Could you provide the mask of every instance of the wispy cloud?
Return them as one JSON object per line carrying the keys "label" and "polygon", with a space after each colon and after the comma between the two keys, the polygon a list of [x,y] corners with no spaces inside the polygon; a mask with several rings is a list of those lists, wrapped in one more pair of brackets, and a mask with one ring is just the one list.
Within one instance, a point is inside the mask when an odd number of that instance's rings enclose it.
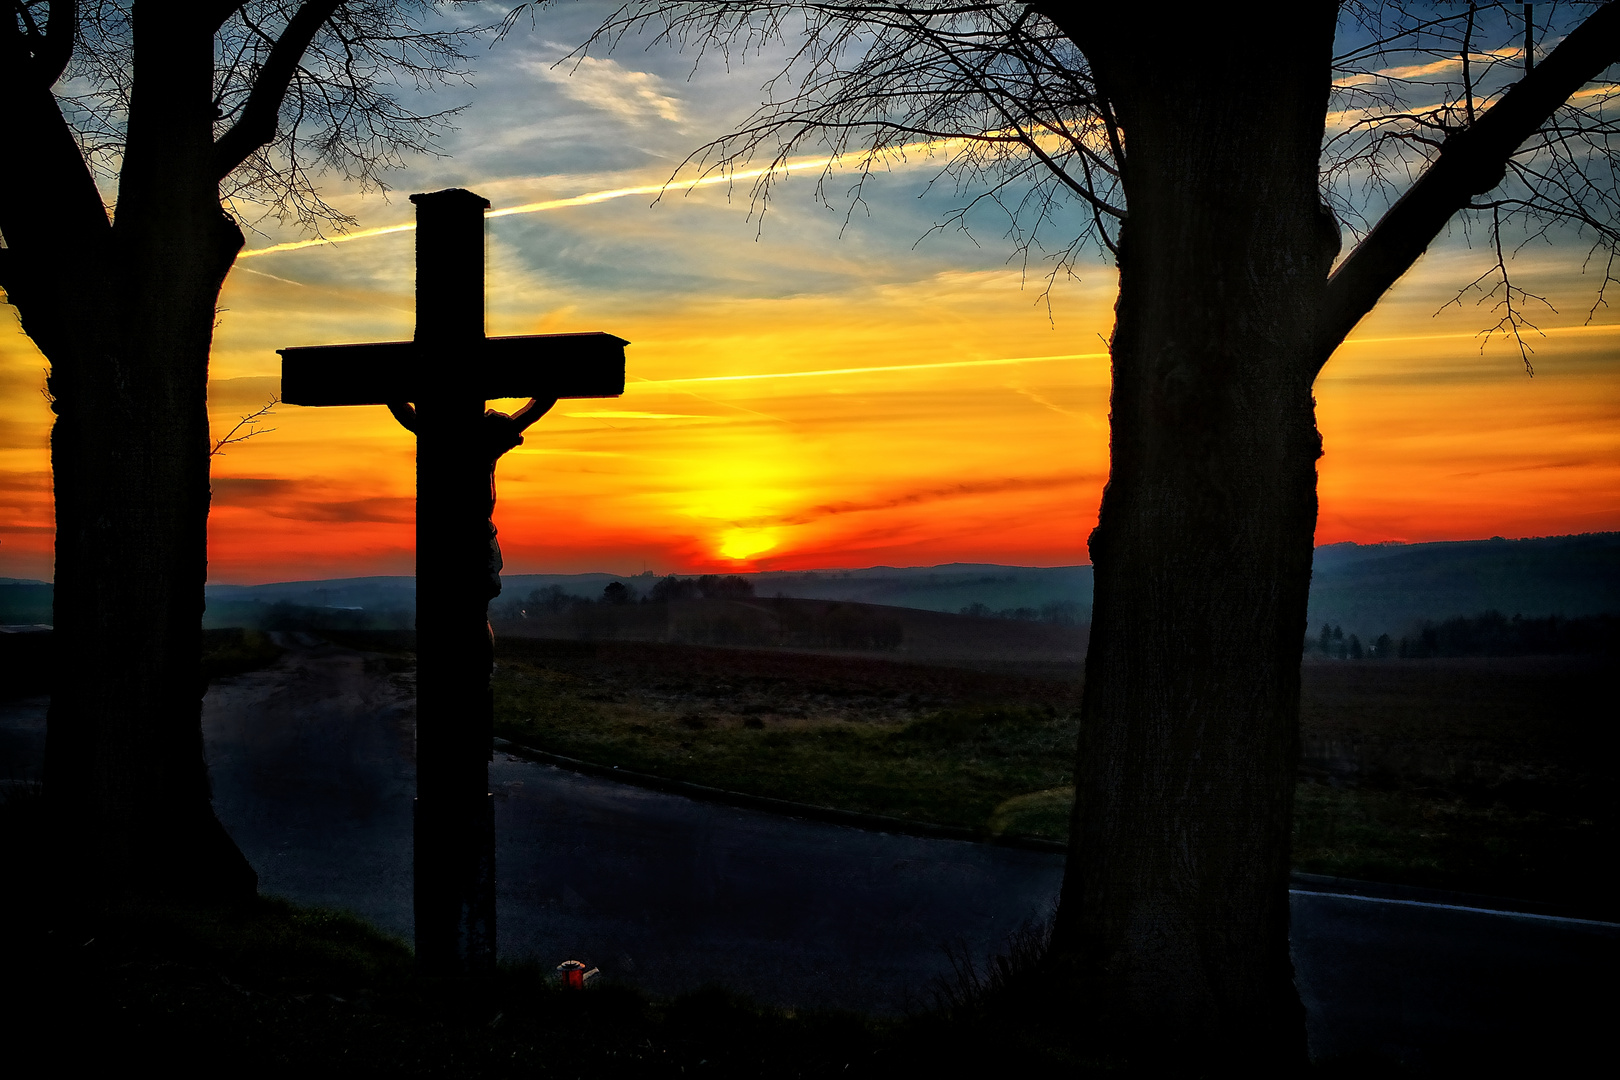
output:
{"label": "wispy cloud", "polygon": [[554,85],[567,97],[584,105],[607,112],[622,120],[639,126],[657,120],[679,125],[685,120],[681,101],[670,92],[667,83],[656,74],[627,68],[612,59],[585,56],[559,65],[537,61],[527,62],[524,66],[531,74]]}
{"label": "wispy cloud", "polygon": [[408,524],[415,521],[415,499],[408,497],[374,497],[370,498],[324,502],[306,500],[267,508],[266,512],[272,516],[305,521],[340,523],[377,522]]}
{"label": "wispy cloud", "polygon": [[1450,474],[1452,479],[1471,479],[1498,474],[1507,473],[1568,469],[1581,469],[1601,464],[1591,459],[1547,461],[1513,465],[1502,465],[1491,468]]}
{"label": "wispy cloud", "polygon": [[[1462,60],[1460,54],[1440,58],[1426,63],[1396,66],[1351,74],[1333,81],[1336,87],[1352,87],[1389,80],[1394,81],[1418,80],[1429,76],[1461,72]],[[1472,63],[1486,65],[1502,61],[1518,61],[1523,55],[1523,51],[1517,44],[1492,50],[1470,52],[1469,57]]]}
{"label": "wispy cloud", "polygon": [[621,410],[595,410],[591,411],[571,412],[563,414],[570,418],[598,419],[653,420],[688,419],[711,419],[713,418],[694,414],[661,413]]}
{"label": "wispy cloud", "polygon": [[[1364,337],[1351,336],[1345,340],[1344,345],[1362,345],[1453,340],[1474,340],[1482,336],[1483,331]],[[1592,323],[1582,325],[1548,326],[1540,328],[1537,332],[1540,336],[1560,335],[1613,334],[1620,333],[1620,323]]]}
{"label": "wispy cloud", "polygon": [[304,521],[342,523],[367,522],[408,523],[415,521],[415,498],[385,496],[345,498],[342,486],[316,481],[245,477],[215,477],[210,481],[215,507],[249,508],[273,517]]}
{"label": "wispy cloud", "polygon": [[1049,399],[1027,388],[1014,385],[1010,389],[1043,407],[1063,415],[1081,417],[1086,416],[1087,414],[1062,407]]}
{"label": "wispy cloud", "polygon": [[264,499],[279,499],[289,495],[308,492],[308,483],[278,478],[216,477],[210,480],[213,503],[217,505],[250,505]]}
{"label": "wispy cloud", "polygon": [[49,491],[51,487],[51,474],[47,471],[18,471],[0,472],[0,493]]}
{"label": "wispy cloud", "polygon": [[828,517],[853,513],[881,511],[927,504],[955,498],[1082,487],[1088,484],[1100,486],[1104,479],[1101,474],[1066,473],[1039,477],[1008,477],[925,488],[864,500],[852,500],[826,503],[788,514],[735,521],[734,526],[741,528],[757,528],[775,525],[803,525]]}

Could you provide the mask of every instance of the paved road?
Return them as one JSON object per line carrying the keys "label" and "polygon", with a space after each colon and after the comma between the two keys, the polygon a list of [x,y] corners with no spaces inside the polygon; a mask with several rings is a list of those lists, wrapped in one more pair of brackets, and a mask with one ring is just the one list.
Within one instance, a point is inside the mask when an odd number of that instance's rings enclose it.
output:
{"label": "paved road", "polygon": [[[895,1012],[926,1003],[929,981],[948,971],[947,945],[983,958],[1022,922],[1050,911],[1062,873],[1057,856],[954,841],[883,834],[697,802],[498,755],[490,774],[497,801],[500,936],[503,956],[547,963],[574,957],[662,995],[716,980],[777,1003]],[[410,802],[414,780],[410,684],[354,652],[318,646],[294,649],[277,667],[216,685],[205,701],[205,732],[218,812],[259,873],[263,892],[352,911],[405,939],[410,937]],[[1620,962],[1620,931],[1613,927],[1297,892],[1293,907],[1295,961],[1315,1056],[1377,1055],[1415,1066],[1474,1058],[1499,1065],[1508,1048],[1531,1046],[1542,1068],[1598,1048],[1616,999],[1612,990],[1588,985]],[[35,766],[43,701],[0,705],[0,780]]]}
{"label": "paved road", "polygon": [[[490,769],[497,814],[498,922],[502,956],[555,962],[575,957],[659,993],[675,993],[715,979],[777,1003],[894,1011],[924,1003],[930,977],[950,970],[942,945],[960,946],[982,958],[1026,918],[1039,917],[1056,895],[1062,864],[1053,856],[951,841],[924,841],[719,806],[591,778],[500,754]],[[411,932],[410,819],[414,780],[410,686],[352,652],[325,647],[299,651],[274,670],[241,676],[212,690],[205,702],[205,729],[217,811],[260,874],[262,892],[349,910],[408,940]]]}

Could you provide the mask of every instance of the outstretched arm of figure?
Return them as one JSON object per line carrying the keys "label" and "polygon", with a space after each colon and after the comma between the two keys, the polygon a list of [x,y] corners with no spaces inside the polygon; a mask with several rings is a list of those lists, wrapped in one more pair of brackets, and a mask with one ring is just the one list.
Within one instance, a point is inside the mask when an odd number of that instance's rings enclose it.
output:
{"label": "outstretched arm of figure", "polygon": [[389,402],[386,406],[397,421],[405,428],[413,433],[417,433],[417,417],[414,408],[411,404],[403,402]]}
{"label": "outstretched arm of figure", "polygon": [[522,444],[524,430],[548,411],[555,403],[557,399],[530,399],[528,403],[511,416],[491,409],[484,414],[486,449],[492,462],[509,450]]}
{"label": "outstretched arm of figure", "polygon": [[531,398],[526,405],[513,414],[510,418],[516,430],[519,434],[550,410],[556,404],[557,398],[543,400],[535,398]]}

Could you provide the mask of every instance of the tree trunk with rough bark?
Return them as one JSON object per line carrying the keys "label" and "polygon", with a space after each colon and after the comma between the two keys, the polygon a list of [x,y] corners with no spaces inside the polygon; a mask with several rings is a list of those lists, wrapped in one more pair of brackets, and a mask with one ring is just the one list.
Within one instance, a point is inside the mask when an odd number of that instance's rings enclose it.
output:
{"label": "tree trunk with rough bark", "polygon": [[[209,496],[208,359],[219,291],[243,236],[220,208],[213,150],[213,41],[207,19],[160,19],[150,4],[136,11],[134,84],[115,226],[83,228],[94,242],[80,251],[77,281],[15,212],[2,225],[21,261],[7,280],[26,329],[51,359],[52,456],[57,512],[55,639],[57,661],[48,726],[46,790],[61,857],[63,895],[95,907],[169,896],[191,899],[248,898],[256,891],[256,876],[213,814],[201,736],[200,622],[204,604]],[[56,106],[43,87],[33,105],[39,126],[48,126]]]}
{"label": "tree trunk with rough bark", "polygon": [[[1087,1019],[1081,1036],[1116,1052],[1288,1066],[1304,1063],[1304,1014],[1293,985],[1287,933],[1290,816],[1295,775],[1299,673],[1316,515],[1316,461],[1321,451],[1311,391],[1318,310],[1339,239],[1319,200],[1318,170],[1334,23],[1331,4],[1280,33],[1260,15],[1223,8],[1218,16],[1181,20],[1167,33],[1130,14],[1097,31],[1088,55],[1123,129],[1128,219],[1122,228],[1113,363],[1111,473],[1090,547],[1097,589],[1080,722],[1072,840],[1052,949]],[[1195,57],[1218,56],[1223,72],[1212,86]]]}

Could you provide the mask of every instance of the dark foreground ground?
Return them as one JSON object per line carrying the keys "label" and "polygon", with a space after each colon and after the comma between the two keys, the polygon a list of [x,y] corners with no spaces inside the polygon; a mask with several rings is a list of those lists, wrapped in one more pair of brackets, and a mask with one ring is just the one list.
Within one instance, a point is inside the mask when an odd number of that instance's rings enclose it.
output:
{"label": "dark foreground ground", "polygon": [[[491,775],[500,802],[503,954],[513,966],[498,985],[476,988],[423,985],[408,978],[404,950],[337,918],[285,912],[95,936],[95,941],[46,940],[47,976],[38,997],[95,1032],[76,1052],[109,1040],[157,1054],[161,1044],[232,1045],[282,1069],[358,1055],[357,1071],[670,1075],[708,1070],[731,1075],[838,1075],[906,1071],[927,1061],[944,1076],[964,1067],[1003,1070],[1009,1053],[1035,1071],[1074,1070],[1085,1058],[1039,1034],[1039,999],[996,1013],[994,1005],[929,1013],[953,972],[948,947],[976,959],[1007,948],[1010,933],[1051,904],[1062,867],[1058,858],[1035,852],[850,829],[682,799],[500,756]],[[1615,928],[1434,906],[1330,894],[1296,893],[1294,951],[1316,1057],[1357,1074],[1468,1071],[1565,1073],[1600,1048],[1615,995],[1595,981],[1620,958]],[[321,646],[291,648],[276,668],[220,683],[209,696],[207,731],[219,812],[260,872],[264,892],[356,912],[402,939],[409,936],[409,801],[412,781],[408,671],[386,657]],[[577,1000],[546,991],[539,974],[566,957],[601,967],[605,992]],[[40,701],[0,717],[14,746],[37,735]],[[679,998],[707,983],[751,994],[756,1006],[711,993]],[[889,1019],[840,1018],[815,1011],[842,1007]],[[32,994],[29,978],[15,975],[10,988]],[[1059,1026],[1083,1034],[1083,1016]]]}

